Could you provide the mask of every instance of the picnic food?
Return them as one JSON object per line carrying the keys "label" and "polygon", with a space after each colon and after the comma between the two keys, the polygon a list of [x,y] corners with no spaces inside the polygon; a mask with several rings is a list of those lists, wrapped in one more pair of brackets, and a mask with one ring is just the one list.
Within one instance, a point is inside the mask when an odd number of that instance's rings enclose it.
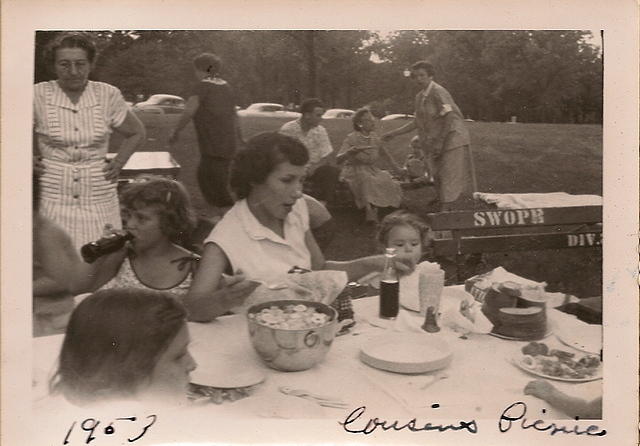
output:
{"label": "picnic food", "polygon": [[255,305],[248,309],[247,318],[250,339],[253,347],[265,364],[272,368],[283,371],[297,371],[309,369],[324,359],[338,330],[336,310],[325,304],[318,302],[295,300],[280,300],[267,302]]}
{"label": "picnic food", "polygon": [[528,370],[547,377],[574,380],[580,380],[594,377],[599,373],[600,365],[600,360],[597,356],[591,355],[585,355],[577,357],[575,353],[562,350],[554,349],[549,350],[545,343],[530,343],[522,348],[523,356],[519,364]]}
{"label": "picnic food", "polygon": [[298,330],[309,329],[325,325],[330,319],[328,315],[318,311],[314,308],[301,303],[297,304],[289,304],[282,307],[275,305],[263,309],[257,313],[248,313],[248,319],[254,319],[259,324],[274,328],[290,330]]}
{"label": "picnic food", "polygon": [[494,326],[492,333],[496,335],[510,338],[526,340],[535,340],[544,338],[547,333],[546,307],[544,303],[531,301],[522,297],[519,285],[513,282],[505,282],[500,284],[495,284],[489,288],[485,296],[482,311]]}
{"label": "picnic food", "polygon": [[528,308],[501,308],[499,311],[499,324],[494,328],[494,332],[509,337],[521,339],[540,339],[544,337],[547,331],[546,322],[546,315],[543,308],[535,307],[530,307]]}
{"label": "picnic food", "polygon": [[217,404],[221,404],[227,401],[231,402],[250,396],[255,390],[257,386],[252,386],[233,389],[224,389],[190,383],[187,393],[187,397],[192,401],[197,402],[211,402]]}

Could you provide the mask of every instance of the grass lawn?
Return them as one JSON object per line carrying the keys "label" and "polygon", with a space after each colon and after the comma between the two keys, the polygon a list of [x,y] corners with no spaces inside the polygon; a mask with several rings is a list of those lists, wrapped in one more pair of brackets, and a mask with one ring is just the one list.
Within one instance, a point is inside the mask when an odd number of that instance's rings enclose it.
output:
{"label": "grass lawn", "polygon": [[[574,194],[602,194],[602,127],[597,125],[541,124],[518,124],[473,122],[468,124],[471,135],[479,189],[483,192],[508,193],[539,193],[563,191]],[[501,266],[524,277],[548,283],[547,290],[570,293],[580,297],[601,295],[602,261],[599,249],[568,249],[543,251],[488,254],[485,259],[490,267]],[[169,133],[177,119],[176,115],[142,117],[147,129],[147,140],[142,150],[169,150],[181,166],[180,179],[192,194],[194,205],[201,214],[206,214],[206,205],[199,191],[195,174],[199,156],[193,127],[189,125],[181,134],[181,139],[174,149],[170,149],[167,142]],[[338,226],[336,237],[325,250],[325,257],[338,260],[352,258],[379,252],[374,239],[375,229],[362,225],[360,215],[355,209],[339,208],[332,211]],[[286,120],[271,118],[242,118],[241,123],[245,139],[262,131],[277,130]],[[425,205],[433,196],[433,189],[424,188],[405,192],[405,207],[422,216],[431,210]],[[335,120],[324,122],[335,149],[339,148],[344,138],[352,129],[350,120]],[[410,134],[393,140],[389,147],[398,163],[402,163],[407,152]],[[401,125],[399,121],[381,121],[381,131]]]}

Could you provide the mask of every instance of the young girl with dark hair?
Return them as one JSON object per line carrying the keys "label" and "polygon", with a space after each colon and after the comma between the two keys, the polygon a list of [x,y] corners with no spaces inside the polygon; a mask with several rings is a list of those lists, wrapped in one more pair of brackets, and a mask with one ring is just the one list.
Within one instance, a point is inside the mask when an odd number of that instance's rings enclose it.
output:
{"label": "young girl with dark hair", "polygon": [[[385,256],[372,256],[346,261],[326,261],[310,229],[308,208],[302,192],[302,185],[307,173],[308,153],[304,145],[297,139],[274,132],[266,132],[253,137],[248,143],[246,148],[238,153],[232,165],[230,184],[238,200],[233,207],[216,226],[206,240],[201,264],[185,301],[192,317],[199,321],[208,321],[242,304],[246,296],[239,296],[235,300],[211,298],[211,292],[217,288],[221,282],[223,273],[243,273],[254,284],[285,274],[293,267],[311,270],[334,270],[345,271],[350,280],[355,280],[373,271],[382,270]],[[410,270],[403,257],[397,264],[403,272]]]}

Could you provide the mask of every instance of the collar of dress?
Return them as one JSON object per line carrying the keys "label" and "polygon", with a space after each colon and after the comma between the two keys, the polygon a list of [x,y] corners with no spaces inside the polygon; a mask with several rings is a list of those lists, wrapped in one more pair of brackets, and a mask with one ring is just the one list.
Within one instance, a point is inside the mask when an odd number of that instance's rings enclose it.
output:
{"label": "collar of dress", "polygon": [[432,89],[435,83],[434,81],[430,81],[429,85],[422,91],[422,96],[426,98],[429,93]]}
{"label": "collar of dress", "polygon": [[[274,242],[282,244],[289,245],[287,241],[271,230],[260,223],[250,210],[247,200],[243,199],[238,202],[238,217],[244,230],[251,239],[258,240],[267,239]],[[283,221],[285,237],[288,231],[287,229],[291,224],[291,211]]]}
{"label": "collar of dress", "polygon": [[51,88],[47,100],[48,103],[55,106],[74,110],[78,110],[84,108],[88,108],[97,105],[97,101],[92,82],[88,81],[77,103],[76,104],[72,103],[68,96],[60,86],[57,80],[50,82]]}

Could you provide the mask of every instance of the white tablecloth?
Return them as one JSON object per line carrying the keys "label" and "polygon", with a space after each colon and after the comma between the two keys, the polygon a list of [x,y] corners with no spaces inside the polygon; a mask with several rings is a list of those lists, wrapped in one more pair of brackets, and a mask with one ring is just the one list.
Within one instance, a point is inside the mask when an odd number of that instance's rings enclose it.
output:
{"label": "white tablecloth", "polygon": [[[490,335],[470,334],[467,339],[461,339],[457,333],[447,329],[435,334],[424,333],[424,336],[436,336],[447,341],[453,350],[453,360],[447,368],[424,375],[401,375],[374,369],[361,362],[359,356],[361,345],[369,339],[384,334],[385,330],[369,322],[376,320],[378,298],[372,297],[354,301],[357,323],[350,333],[336,338],[325,360],[308,371],[286,373],[273,370],[263,365],[250,344],[244,315],[225,316],[209,323],[188,323],[192,341],[190,348],[197,362],[213,367],[220,358],[234,356],[244,362],[243,367],[253,367],[263,371],[267,378],[250,397],[235,402],[207,406],[217,416],[284,418],[336,418],[360,406],[366,406],[368,416],[418,417],[447,419],[498,418],[504,409],[514,402],[523,401],[528,405],[528,414],[545,419],[566,419],[570,417],[551,408],[539,399],[524,395],[522,388],[535,377],[515,367],[510,361],[526,343],[500,339]],[[46,400],[46,383],[55,363],[63,337],[59,335],[34,338],[34,399],[41,403]],[[277,388],[285,385],[339,398],[349,404],[353,409],[345,410],[318,407],[314,404],[298,405],[298,398],[282,395]],[[602,395],[602,380],[586,383],[553,382],[558,388],[572,395],[590,400]],[[564,328],[585,324],[574,317],[551,309],[549,315],[550,328],[562,324]],[[571,350],[552,335],[543,341],[551,347]],[[432,379],[431,374],[443,377],[424,389],[420,388]],[[460,287],[446,287],[443,298],[451,291],[460,292]],[[412,313],[404,317],[420,317]]]}

